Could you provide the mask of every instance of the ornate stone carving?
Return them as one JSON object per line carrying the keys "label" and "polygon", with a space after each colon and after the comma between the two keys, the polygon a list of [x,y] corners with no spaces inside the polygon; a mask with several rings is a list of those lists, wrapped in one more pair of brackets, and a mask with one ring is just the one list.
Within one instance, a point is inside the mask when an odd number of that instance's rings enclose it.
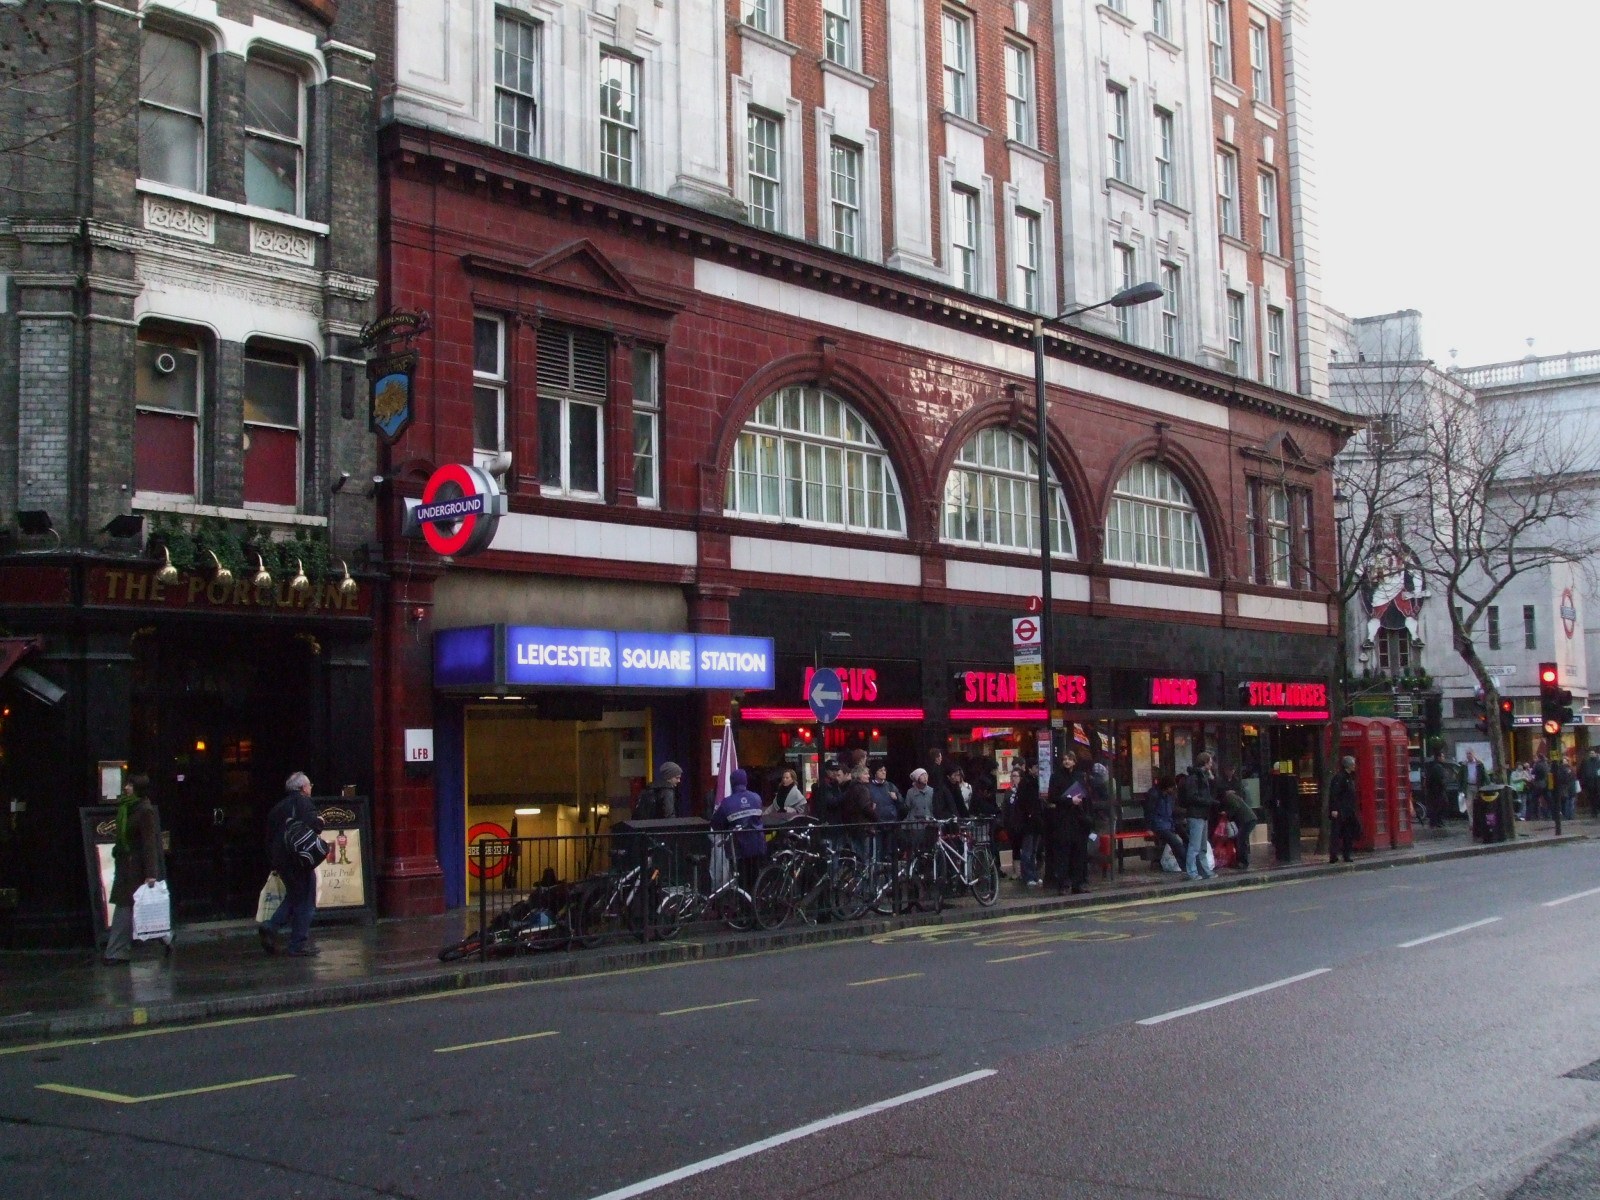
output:
{"label": "ornate stone carving", "polygon": [[313,264],[315,260],[316,238],[311,234],[280,226],[250,221],[250,247],[253,254],[305,264]]}
{"label": "ornate stone carving", "polygon": [[215,214],[207,210],[160,197],[147,195],[144,200],[144,226],[152,231],[190,240],[210,244],[215,241]]}

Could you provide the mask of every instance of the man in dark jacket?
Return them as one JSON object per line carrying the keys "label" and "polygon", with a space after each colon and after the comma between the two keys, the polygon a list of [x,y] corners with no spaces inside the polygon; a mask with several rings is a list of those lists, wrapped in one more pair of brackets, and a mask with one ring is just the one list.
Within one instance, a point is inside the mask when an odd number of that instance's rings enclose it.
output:
{"label": "man in dark jacket", "polygon": [[1451,772],[1444,760],[1443,746],[1436,748],[1422,770],[1423,779],[1424,803],[1430,829],[1444,829],[1447,795]]}
{"label": "man in dark jacket", "polygon": [[1015,841],[1019,866],[1019,878],[1027,888],[1041,886],[1038,869],[1038,853],[1041,829],[1041,801],[1039,785],[1039,769],[1037,760],[1029,760],[1024,771],[1015,784],[1010,807],[1011,815],[1010,832]]}
{"label": "man in dark jacket", "polygon": [[1244,795],[1244,789],[1236,765],[1224,769],[1220,787],[1220,803],[1225,819],[1232,822],[1237,828],[1234,840],[1236,854],[1234,868],[1243,871],[1249,868],[1250,846],[1252,832],[1258,823],[1255,812]]}
{"label": "man in dark jacket", "polygon": [[164,877],[158,815],[147,795],[148,777],[136,774],[125,783],[118,803],[116,819],[117,836],[113,848],[114,877],[109,897],[113,909],[104,956],[106,964],[124,964],[132,961],[133,895],[139,887],[152,884]]}
{"label": "man in dark jacket", "polygon": [[632,814],[633,820],[647,820],[670,819],[677,815],[677,792],[683,773],[681,767],[674,762],[664,761],[657,769],[654,783],[641,791]]}
{"label": "man in dark jacket", "polygon": [[839,763],[830,761],[825,763],[819,776],[813,787],[809,802],[810,813],[824,825],[833,825],[841,823],[840,805],[843,788],[843,770]]}
{"label": "man in dark jacket", "polygon": [[1345,863],[1353,862],[1352,852],[1361,828],[1355,779],[1356,760],[1349,755],[1342,757],[1340,768],[1330,783],[1328,809],[1330,832],[1329,863],[1337,862],[1342,854]]}
{"label": "man in dark jacket", "polygon": [[278,952],[281,932],[287,926],[289,930],[288,955],[298,957],[316,956],[320,951],[309,940],[311,924],[315,909],[315,870],[288,849],[283,834],[292,819],[320,834],[323,825],[310,799],[312,787],[309,777],[297,771],[286,780],[286,795],[268,812],[268,860],[283,881],[285,892],[284,899],[270,919],[258,927],[258,937],[268,954]]}
{"label": "man in dark jacket", "polygon": [[1174,807],[1173,786],[1171,780],[1155,780],[1143,799],[1144,817],[1154,848],[1154,869],[1163,870],[1161,855],[1163,847],[1170,849],[1175,861],[1173,873],[1181,873],[1185,855],[1184,841],[1177,835],[1174,824]]}
{"label": "man in dark jacket", "polygon": [[1045,851],[1044,880],[1046,884],[1062,888],[1067,878],[1066,855],[1068,832],[1065,809],[1067,804],[1066,793],[1072,785],[1079,782],[1081,777],[1075,754],[1068,750],[1051,774],[1050,780],[1041,801],[1041,815],[1042,837]]}
{"label": "man in dark jacket", "polygon": [[1212,770],[1212,755],[1208,752],[1200,752],[1181,786],[1180,802],[1186,822],[1186,841],[1185,874],[1189,879],[1211,878],[1215,873],[1205,869],[1203,863],[1203,851],[1209,840],[1210,823],[1217,806]]}
{"label": "man in dark jacket", "polygon": [[947,767],[942,784],[935,785],[934,816],[940,820],[964,818],[970,815],[961,787],[963,780],[963,773],[959,764],[951,763]]}

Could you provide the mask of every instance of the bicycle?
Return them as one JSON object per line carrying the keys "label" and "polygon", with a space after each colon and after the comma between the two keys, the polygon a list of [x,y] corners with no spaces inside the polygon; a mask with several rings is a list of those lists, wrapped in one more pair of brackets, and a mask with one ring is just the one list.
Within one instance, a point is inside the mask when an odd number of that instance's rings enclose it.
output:
{"label": "bicycle", "polygon": [[941,911],[946,897],[965,889],[981,906],[988,907],[997,903],[999,892],[999,871],[991,840],[992,835],[987,820],[954,819],[939,822],[938,834],[927,854],[931,856],[932,894],[936,911]]}
{"label": "bicycle", "polygon": [[858,920],[871,904],[870,875],[853,849],[835,844],[812,828],[786,832],[755,881],[752,891],[756,923],[763,929],[777,929],[795,915],[812,925],[826,915],[838,920]]}
{"label": "bicycle", "polygon": [[709,872],[701,869],[709,860],[707,855],[690,855],[691,873],[689,884],[665,888],[657,912],[657,936],[663,939],[674,938],[681,930],[682,926],[703,918],[722,921],[736,931],[748,931],[757,924],[755,904],[750,893],[739,884],[736,860],[729,845],[719,848],[727,857],[727,877],[708,891],[701,887],[701,879],[712,882]]}
{"label": "bicycle", "polygon": [[658,931],[654,909],[660,902],[652,899],[659,886],[661,871],[652,861],[655,851],[667,849],[661,842],[650,838],[639,862],[623,873],[615,869],[630,853],[629,849],[619,847],[612,850],[613,871],[581,881],[575,888],[572,938],[583,948],[592,948],[625,930],[642,942]]}
{"label": "bicycle", "polygon": [[487,929],[474,930],[458,942],[443,947],[438,953],[439,961],[450,962],[477,955],[500,955],[566,949],[573,940],[572,917],[574,907],[572,892],[563,885],[537,888],[528,896],[496,916]]}

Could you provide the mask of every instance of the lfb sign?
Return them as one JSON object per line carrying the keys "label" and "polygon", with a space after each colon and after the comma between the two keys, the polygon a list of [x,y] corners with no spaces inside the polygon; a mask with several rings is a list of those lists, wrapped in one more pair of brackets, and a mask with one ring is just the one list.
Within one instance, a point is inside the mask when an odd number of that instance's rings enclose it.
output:
{"label": "lfb sign", "polygon": [[488,548],[494,537],[500,517],[507,511],[506,499],[493,476],[479,467],[461,464],[448,464],[437,469],[428,480],[420,502],[411,513],[428,545],[441,556],[463,556],[476,554]]}

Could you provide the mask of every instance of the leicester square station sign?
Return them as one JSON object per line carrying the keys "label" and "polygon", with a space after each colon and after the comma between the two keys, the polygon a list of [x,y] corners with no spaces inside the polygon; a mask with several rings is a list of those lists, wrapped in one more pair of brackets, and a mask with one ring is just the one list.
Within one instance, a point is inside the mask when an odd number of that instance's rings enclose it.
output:
{"label": "leicester square station sign", "polygon": [[435,633],[435,685],[440,686],[540,686],[699,689],[758,691],[773,689],[775,660],[771,638],[524,626],[476,626]]}
{"label": "leicester square station sign", "polygon": [[488,548],[493,540],[500,519],[507,510],[507,499],[492,475],[479,467],[462,464],[446,464],[433,472],[424,488],[421,500],[410,512],[428,546],[441,556],[459,557],[477,554]]}

